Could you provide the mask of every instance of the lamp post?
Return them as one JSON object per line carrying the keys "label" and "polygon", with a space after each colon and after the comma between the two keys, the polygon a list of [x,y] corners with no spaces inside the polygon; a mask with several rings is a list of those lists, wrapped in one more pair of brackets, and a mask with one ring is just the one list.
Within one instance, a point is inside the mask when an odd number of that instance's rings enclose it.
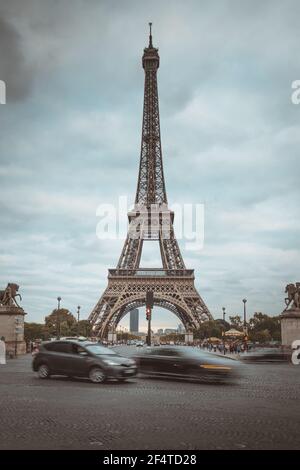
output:
{"label": "lamp post", "polygon": [[59,314],[60,308],[60,304],[61,300],[62,300],[60,296],[58,296],[57,299],[58,303],[57,314],[57,339],[60,339],[60,318]]}
{"label": "lamp post", "polygon": [[223,319],[224,323],[225,321],[226,311],[225,313],[226,308],[224,307],[222,307],[223,315]]}
{"label": "lamp post", "polygon": [[152,342],[151,333],[151,324],[152,310],[154,303],[154,295],[153,291],[148,290],[147,292],[146,290],[146,319],[148,322],[147,344],[149,346],[151,346]]}
{"label": "lamp post", "polygon": [[244,308],[244,328],[246,332],[246,305],[247,299],[244,298],[243,300]]}
{"label": "lamp post", "polygon": [[80,312],[81,306],[77,306],[77,335],[79,338],[79,326],[80,316]]}
{"label": "lamp post", "polygon": [[244,309],[244,336],[245,350],[247,350],[248,349],[247,344],[247,330],[246,313],[246,305],[247,299],[245,298],[243,299]]}
{"label": "lamp post", "polygon": [[222,307],[223,315],[224,328],[223,329],[223,352],[225,356],[226,351],[225,346],[225,321],[226,311],[225,313],[226,308],[224,307]]}

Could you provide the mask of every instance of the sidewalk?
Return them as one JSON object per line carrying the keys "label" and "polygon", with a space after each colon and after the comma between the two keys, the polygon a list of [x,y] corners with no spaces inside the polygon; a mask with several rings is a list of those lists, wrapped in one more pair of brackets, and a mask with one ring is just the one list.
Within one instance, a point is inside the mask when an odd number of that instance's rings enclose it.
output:
{"label": "sidewalk", "polygon": [[31,366],[32,356],[30,353],[26,353],[28,354],[21,355],[16,358],[11,359],[7,358],[6,360],[6,364],[0,364],[0,376],[3,372],[8,371],[22,372],[25,370],[29,368],[30,370]]}

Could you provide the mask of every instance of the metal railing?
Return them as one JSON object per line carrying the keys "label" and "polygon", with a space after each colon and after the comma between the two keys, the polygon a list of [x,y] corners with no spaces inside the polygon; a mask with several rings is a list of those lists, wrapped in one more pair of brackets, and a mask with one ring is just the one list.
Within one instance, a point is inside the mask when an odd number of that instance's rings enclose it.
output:
{"label": "metal railing", "polygon": [[168,277],[185,277],[194,278],[194,269],[174,269],[170,270],[168,269],[142,268],[140,269],[109,269],[109,277]]}

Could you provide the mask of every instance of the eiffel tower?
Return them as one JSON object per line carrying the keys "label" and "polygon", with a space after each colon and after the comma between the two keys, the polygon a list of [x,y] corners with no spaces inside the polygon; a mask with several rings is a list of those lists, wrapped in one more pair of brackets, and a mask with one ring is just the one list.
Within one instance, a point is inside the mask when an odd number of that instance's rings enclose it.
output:
{"label": "eiffel tower", "polygon": [[[149,46],[144,51],[142,62],[145,73],[144,100],[141,149],[138,181],[134,209],[128,213],[129,229],[116,269],[109,269],[107,287],[89,316],[89,320],[92,325],[93,335],[103,338],[107,336],[108,332],[113,332],[118,324],[125,315],[133,309],[145,305],[147,289],[153,291],[154,297],[154,305],[164,308],[174,313],[184,325],[187,331],[200,327],[202,321],[212,318],[210,312],[194,286],[194,270],[186,268],[173,228],[174,213],[168,209],[168,205],[163,170],[157,80],[157,70],[159,66],[159,58],[158,49],[153,46],[152,40],[151,23],[150,24]],[[163,269],[139,267],[144,241],[157,240],[159,243]]]}

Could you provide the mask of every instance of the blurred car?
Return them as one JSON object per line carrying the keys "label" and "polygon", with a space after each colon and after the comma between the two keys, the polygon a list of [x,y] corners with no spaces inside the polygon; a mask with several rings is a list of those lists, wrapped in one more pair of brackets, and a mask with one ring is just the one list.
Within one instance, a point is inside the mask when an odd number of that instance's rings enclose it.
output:
{"label": "blurred car", "polygon": [[249,352],[246,352],[241,355],[240,360],[244,362],[266,362],[264,363],[271,362],[285,362],[290,361],[291,357],[291,353],[280,348],[276,348],[258,348],[253,350]]}
{"label": "blurred car", "polygon": [[87,338],[83,336],[71,336],[69,337],[60,337],[60,340],[73,340],[82,342],[83,341],[87,341]]}
{"label": "blurred car", "polygon": [[189,347],[178,347],[176,346],[164,347],[157,348],[149,348],[142,354],[134,356],[139,368],[140,373],[151,376],[160,376],[213,381],[222,381],[239,377],[239,371],[238,362],[231,358],[221,357]]}
{"label": "blurred car", "polygon": [[136,347],[143,347],[144,346],[144,342],[143,341],[139,341],[137,342],[136,343]]}
{"label": "blurred car", "polygon": [[101,383],[110,378],[114,378],[120,381],[124,381],[128,378],[137,375],[137,367],[135,361],[131,359],[123,357],[110,349],[103,346],[98,343],[86,341],[67,340],[60,340],[42,343],[37,354],[33,357],[32,368],[42,380],[48,378],[52,375],[64,375],[72,377],[87,377],[94,383]]}

